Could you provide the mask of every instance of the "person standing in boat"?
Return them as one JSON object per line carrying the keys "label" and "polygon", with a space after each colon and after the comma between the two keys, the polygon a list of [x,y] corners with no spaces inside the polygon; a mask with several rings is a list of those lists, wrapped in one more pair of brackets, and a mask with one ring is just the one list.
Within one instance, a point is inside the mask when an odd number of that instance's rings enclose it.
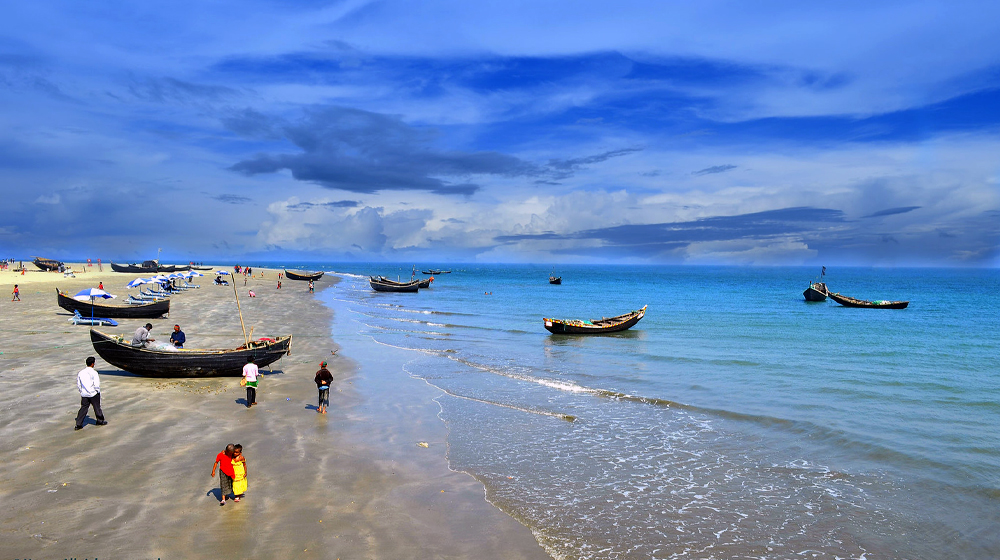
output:
{"label": "person standing in boat", "polygon": [[133,346],[145,347],[148,343],[155,342],[155,339],[148,337],[153,327],[151,323],[147,323],[144,327],[137,328],[134,334],[132,342]]}
{"label": "person standing in boat", "polygon": [[257,366],[253,357],[250,357],[243,369],[243,376],[245,383],[247,394],[247,409],[256,404],[256,391],[258,384],[258,379],[259,371]]}
{"label": "person standing in boat", "polygon": [[170,338],[170,342],[175,348],[182,349],[184,344],[186,341],[186,336],[181,330],[179,326],[175,324],[172,331]]}

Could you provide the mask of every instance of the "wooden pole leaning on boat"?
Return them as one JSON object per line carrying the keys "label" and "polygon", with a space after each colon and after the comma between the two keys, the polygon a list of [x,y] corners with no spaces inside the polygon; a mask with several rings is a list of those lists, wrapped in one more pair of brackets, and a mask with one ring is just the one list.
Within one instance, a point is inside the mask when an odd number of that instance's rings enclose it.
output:
{"label": "wooden pole leaning on boat", "polygon": [[241,327],[242,328],[246,346],[249,350],[249,338],[246,331],[245,326],[243,319],[236,286],[235,278],[234,276],[233,281],[234,295],[237,303]]}

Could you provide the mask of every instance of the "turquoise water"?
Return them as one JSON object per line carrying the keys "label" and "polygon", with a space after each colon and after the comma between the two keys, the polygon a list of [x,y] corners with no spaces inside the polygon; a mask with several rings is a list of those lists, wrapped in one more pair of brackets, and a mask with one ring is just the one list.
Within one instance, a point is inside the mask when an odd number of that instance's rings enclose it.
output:
{"label": "turquoise water", "polygon": [[[817,271],[810,268],[560,266],[563,285],[547,284],[551,268],[523,265],[455,265],[420,294],[375,294],[366,283],[368,274],[409,275],[410,265],[306,264],[343,274],[343,281],[323,295],[336,311],[335,337],[358,341],[344,350],[376,364],[380,345],[412,350],[412,359],[378,374],[401,383],[415,376],[443,390],[441,418],[449,425],[449,463],[484,482],[489,500],[532,529],[551,555],[561,558],[1000,558],[1000,315],[994,296],[1000,287],[998,270],[834,268],[825,279],[832,290],[863,299],[911,300],[906,310],[848,309],[831,302],[806,303],[801,294]],[[646,317],[629,332],[592,338],[548,334],[541,317],[590,319],[619,314],[648,305]]]}

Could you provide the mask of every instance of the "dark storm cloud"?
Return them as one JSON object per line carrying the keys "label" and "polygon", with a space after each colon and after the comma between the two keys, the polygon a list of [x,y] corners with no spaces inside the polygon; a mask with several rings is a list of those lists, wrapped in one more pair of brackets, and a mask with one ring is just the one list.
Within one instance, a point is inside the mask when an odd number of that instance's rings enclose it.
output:
{"label": "dark storm cloud", "polygon": [[699,170],[691,173],[694,175],[699,176],[710,174],[714,174],[723,173],[732,170],[738,167],[735,165],[728,164],[722,165],[714,166]]}
{"label": "dark storm cloud", "polygon": [[479,185],[466,181],[455,183],[440,177],[466,178],[473,175],[491,175],[508,177],[541,175],[543,169],[512,156],[493,151],[467,152],[437,149],[433,145],[435,132],[409,125],[398,117],[349,108],[330,107],[308,111],[301,121],[281,127],[283,136],[302,151],[297,154],[260,154],[236,163],[229,169],[249,176],[289,169],[295,179],[316,183],[326,187],[361,193],[371,193],[384,190],[417,190],[443,194],[469,195],[479,190]]}
{"label": "dark storm cloud", "polygon": [[247,203],[252,201],[252,199],[244,196],[235,195],[231,194],[222,194],[212,197],[215,200],[226,203],[233,204],[242,204]]}
{"label": "dark storm cloud", "polygon": [[812,231],[820,224],[840,224],[845,222],[843,212],[837,210],[801,207],[776,210],[732,216],[711,217],[688,222],[628,225],[594,229],[563,235],[549,232],[541,234],[498,236],[495,241],[506,243],[528,240],[599,240],[614,246],[632,246],[661,245],[680,246],[695,242],[716,241],[761,238]]}
{"label": "dark storm cloud", "polygon": [[918,209],[922,207],[918,206],[910,206],[908,207],[902,207],[894,208],[883,210],[868,215],[862,217],[867,218],[877,217],[900,214],[906,213]]}
{"label": "dark storm cloud", "polygon": [[297,211],[303,211],[314,208],[324,208],[328,209],[343,208],[354,208],[360,205],[359,201],[347,200],[343,200],[339,201],[335,201],[322,203],[302,202],[286,206],[288,210]]}

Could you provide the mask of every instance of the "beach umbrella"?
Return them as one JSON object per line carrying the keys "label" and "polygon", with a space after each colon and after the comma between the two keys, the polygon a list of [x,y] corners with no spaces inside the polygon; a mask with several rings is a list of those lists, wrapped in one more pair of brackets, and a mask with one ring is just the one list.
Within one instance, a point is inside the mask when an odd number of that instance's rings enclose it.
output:
{"label": "beach umbrella", "polygon": [[191,270],[193,271],[188,271],[185,275],[185,277],[190,279],[191,278],[204,276],[204,274]]}
{"label": "beach umbrella", "polygon": [[223,275],[228,275],[231,274],[227,271],[216,271],[216,274]]}
{"label": "beach umbrella", "polygon": [[92,320],[94,317],[94,300],[99,297],[105,299],[114,298],[117,297],[103,290],[95,288],[89,288],[80,291],[72,297],[79,301],[86,301],[90,299],[92,306]]}
{"label": "beach umbrella", "polygon": [[125,286],[128,288],[133,288],[141,285],[151,283],[148,279],[141,278],[137,278],[130,282]]}

